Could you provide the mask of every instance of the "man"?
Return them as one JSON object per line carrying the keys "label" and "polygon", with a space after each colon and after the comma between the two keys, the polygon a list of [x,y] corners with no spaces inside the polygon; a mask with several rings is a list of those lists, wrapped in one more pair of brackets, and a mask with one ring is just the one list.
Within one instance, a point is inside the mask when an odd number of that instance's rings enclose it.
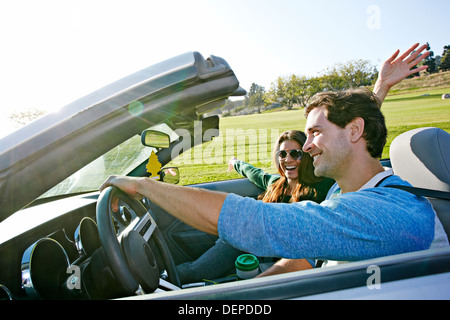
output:
{"label": "man", "polygon": [[[182,221],[202,231],[217,235],[237,248],[262,256],[275,256],[295,259],[310,258],[346,261],[364,259],[430,248],[434,238],[446,236],[440,232],[435,233],[435,213],[427,200],[398,189],[382,187],[389,184],[408,185],[398,177],[393,175],[387,176],[378,160],[386,136],[384,120],[379,109],[379,101],[385,97],[391,86],[413,72],[409,69],[424,58],[417,57],[423,46],[414,55],[408,56],[418,46],[415,45],[397,59],[398,51],[385,63],[375,88],[379,100],[372,93],[346,92],[330,98],[329,106],[339,99],[341,106],[349,106],[357,100],[376,117],[365,117],[356,110],[353,115],[342,121],[337,118],[338,125],[329,120],[329,108],[322,99],[308,112],[306,128],[308,139],[303,148],[304,152],[309,152],[314,159],[316,174],[335,179],[340,188],[340,196],[319,204],[308,201],[290,204],[280,204],[264,203],[230,194],[159,183],[151,179],[112,176],[101,186],[101,190],[113,184],[137,199],[145,197]],[[366,129],[374,125],[382,129],[378,147]]]}
{"label": "man", "polygon": [[[391,169],[385,170],[379,162],[386,139],[387,132],[383,116],[379,108],[378,98],[370,91],[363,89],[322,93],[315,96],[304,112],[307,116],[306,131],[308,138],[302,149],[313,157],[314,173],[318,176],[333,177],[337,182],[327,195],[327,201],[322,202],[323,209],[315,211],[324,221],[314,227],[313,222],[307,225],[326,239],[320,241],[320,246],[333,246],[333,250],[315,250],[316,255],[335,260],[360,260],[366,258],[448,245],[448,240],[441,224],[432,222],[436,217],[427,200],[405,193],[399,193],[386,186],[399,184],[409,185],[394,174]],[[292,271],[300,268],[295,260],[283,259],[263,275]],[[346,248],[336,255],[335,248]],[[327,265],[338,263],[326,261]]]}

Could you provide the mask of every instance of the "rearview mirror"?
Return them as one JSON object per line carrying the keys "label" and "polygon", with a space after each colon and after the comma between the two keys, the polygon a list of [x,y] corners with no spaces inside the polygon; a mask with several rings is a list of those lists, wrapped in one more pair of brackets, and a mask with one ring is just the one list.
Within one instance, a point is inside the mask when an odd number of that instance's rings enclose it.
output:
{"label": "rearview mirror", "polygon": [[170,145],[170,136],[166,133],[149,129],[142,131],[141,138],[141,143],[145,146],[159,148],[168,148]]}
{"label": "rearview mirror", "polygon": [[178,184],[179,182],[179,169],[176,167],[164,167],[166,168],[162,168],[160,174],[160,181],[166,182],[172,184]]}

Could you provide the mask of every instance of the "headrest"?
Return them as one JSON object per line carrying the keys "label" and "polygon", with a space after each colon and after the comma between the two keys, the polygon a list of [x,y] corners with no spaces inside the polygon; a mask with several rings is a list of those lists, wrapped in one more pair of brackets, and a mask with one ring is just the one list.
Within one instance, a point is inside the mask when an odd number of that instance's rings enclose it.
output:
{"label": "headrest", "polygon": [[427,127],[412,130],[404,133],[395,138],[391,144],[390,149],[390,157],[392,166],[394,173],[414,186],[418,187],[444,191],[450,191],[450,134],[439,128]]}

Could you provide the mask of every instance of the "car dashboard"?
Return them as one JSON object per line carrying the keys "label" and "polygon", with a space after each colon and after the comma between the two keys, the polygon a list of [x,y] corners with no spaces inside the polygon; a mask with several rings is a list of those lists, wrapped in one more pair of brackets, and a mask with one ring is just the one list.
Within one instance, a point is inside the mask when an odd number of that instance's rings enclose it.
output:
{"label": "car dashboard", "polygon": [[[101,245],[95,220],[98,193],[90,193],[41,204],[25,209],[18,213],[18,217],[12,217],[1,223],[0,266],[0,299],[84,299],[106,298],[101,292],[118,290],[114,288],[106,288],[111,285],[109,280],[102,284],[95,284],[95,274],[102,273],[101,269],[107,269],[107,264],[101,252]],[[120,206],[120,209],[113,218],[115,230],[119,234],[126,225],[136,218],[134,212],[125,206]],[[81,273],[86,270],[94,270],[82,281]],[[39,217],[39,222],[33,223],[34,217]],[[16,224],[20,220],[23,224]],[[119,295],[118,291],[113,296]]]}

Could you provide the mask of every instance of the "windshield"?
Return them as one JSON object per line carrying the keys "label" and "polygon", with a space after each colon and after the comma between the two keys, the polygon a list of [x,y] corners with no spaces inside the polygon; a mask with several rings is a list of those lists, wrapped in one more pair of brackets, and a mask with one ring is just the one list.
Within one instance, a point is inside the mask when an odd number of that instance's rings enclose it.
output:
{"label": "windshield", "polygon": [[[44,198],[77,193],[84,192],[96,191],[103,182],[111,175],[126,175],[147,159],[148,159],[153,150],[156,154],[159,149],[143,146],[141,143],[141,139],[140,135],[136,135],[117,146],[73,174],[42,195],[40,198]],[[178,139],[178,135],[165,124],[163,123],[151,127],[151,129],[167,133],[170,137],[171,142]]]}

